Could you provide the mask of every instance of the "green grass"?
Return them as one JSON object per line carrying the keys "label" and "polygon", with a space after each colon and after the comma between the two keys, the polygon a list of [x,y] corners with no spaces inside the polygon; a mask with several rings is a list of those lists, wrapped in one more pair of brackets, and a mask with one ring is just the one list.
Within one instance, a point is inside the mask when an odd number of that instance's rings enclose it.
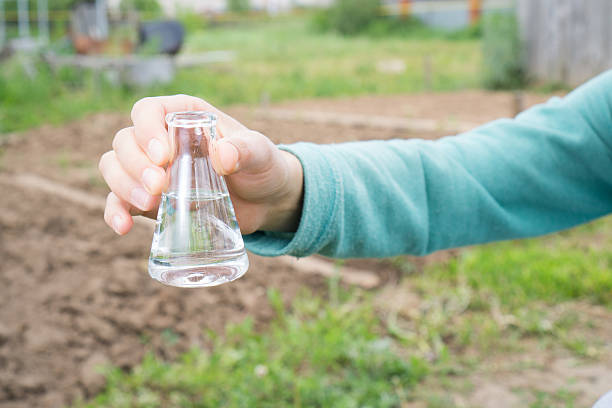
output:
{"label": "green grass", "polygon": [[271,291],[270,299],[277,312],[277,317],[263,333],[255,332],[251,319],[228,328],[224,336],[212,336],[212,350],[193,349],[174,362],[165,362],[150,355],[129,374],[115,368],[108,373],[108,389],[85,407],[160,407],[164,406],[197,407],[242,407],[246,406],[269,407],[295,406],[374,407],[395,407],[401,404],[414,386],[424,377],[426,369],[423,360],[400,354],[396,343],[386,336],[383,327],[366,300],[351,296],[340,296],[338,303],[325,301],[310,294],[295,300],[291,311],[286,311],[277,292]]}
{"label": "green grass", "polygon": [[[186,39],[185,52],[198,52],[214,50],[231,50],[236,52],[236,62],[181,70],[171,84],[141,89],[110,86],[102,76],[67,68],[54,74],[41,64],[34,65],[38,72],[34,79],[25,74],[21,61],[15,60],[3,64],[0,73],[0,133],[9,132],[39,125],[44,122],[57,124],[98,110],[116,110],[127,111],[134,102],[144,96],[181,93],[193,94],[204,98],[215,104],[258,103],[263,99],[274,101],[315,97],[337,97],[364,94],[383,94],[413,92],[425,89],[423,68],[425,56],[431,59],[433,68],[431,86],[433,90],[450,90],[478,86],[481,56],[479,40],[475,39],[451,39],[447,36],[425,35],[381,37],[364,36],[348,38],[331,33],[318,33],[311,28],[308,15],[249,24],[245,23],[193,31]],[[406,71],[398,75],[382,73],[377,70],[377,63],[388,59],[401,59],[406,65]]]}
{"label": "green grass", "polygon": [[390,332],[407,347],[415,348],[441,362],[436,370],[466,366],[460,356],[464,351],[477,349],[479,358],[485,358],[490,353],[507,353],[520,352],[526,339],[538,340],[545,348],[557,346],[566,349],[577,357],[588,359],[596,358],[603,350],[597,336],[592,336],[592,324],[576,306],[580,302],[612,307],[612,258],[608,249],[611,243],[612,218],[608,218],[565,232],[537,239],[489,244],[467,249],[451,261],[430,265],[421,275],[410,275],[406,280],[409,288],[421,297],[419,310],[411,312],[411,319],[406,320],[393,314],[388,317],[387,322]]}
{"label": "green grass", "polygon": [[[201,94],[222,95],[221,103],[258,102],[263,94],[267,94],[272,101],[293,98],[347,96],[368,93],[384,94],[421,91],[425,89],[423,78],[423,60],[425,56],[431,56],[434,74],[433,89],[455,89],[478,86],[480,59],[479,40],[451,40],[441,37],[429,36],[373,38],[369,36],[345,37],[332,33],[314,33],[304,18],[291,18],[262,26],[225,28],[197,33],[189,38],[186,49],[196,52],[218,49],[238,50],[238,62],[227,72],[221,72],[211,78],[203,78],[200,86],[193,79],[196,72],[185,71],[178,79],[186,87],[196,83],[195,92]],[[377,72],[377,63],[387,59],[402,59],[406,65],[406,71],[398,76]]]}
{"label": "green grass", "polygon": [[[610,229],[610,220],[606,219],[570,232],[545,238],[499,243],[476,247],[466,251],[458,258],[445,265],[437,265],[429,271],[429,279],[451,282],[464,282],[474,291],[489,292],[499,298],[504,304],[512,306],[523,306],[532,302],[541,301],[553,304],[571,300],[585,300],[606,305],[612,305],[612,255],[604,240],[596,237]],[[578,242],[588,243],[589,239],[594,245],[577,245]]]}

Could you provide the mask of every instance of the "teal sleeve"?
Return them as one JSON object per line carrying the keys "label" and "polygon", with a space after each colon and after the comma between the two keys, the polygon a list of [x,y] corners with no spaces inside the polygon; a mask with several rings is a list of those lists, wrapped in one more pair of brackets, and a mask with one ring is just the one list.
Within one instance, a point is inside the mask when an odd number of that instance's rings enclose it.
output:
{"label": "teal sleeve", "polygon": [[334,257],[381,257],[402,254],[422,255],[436,250],[492,241],[540,235],[571,227],[612,212],[612,71],[608,71],[578,88],[564,98],[554,98],[545,104],[530,109],[513,119],[498,120],[469,132],[435,141],[413,140],[374,141],[327,145],[300,143],[282,147],[299,157],[304,169],[304,202],[299,229],[291,234],[259,232],[245,237],[247,248],[256,253],[270,256],[289,254],[300,257],[316,253]]}

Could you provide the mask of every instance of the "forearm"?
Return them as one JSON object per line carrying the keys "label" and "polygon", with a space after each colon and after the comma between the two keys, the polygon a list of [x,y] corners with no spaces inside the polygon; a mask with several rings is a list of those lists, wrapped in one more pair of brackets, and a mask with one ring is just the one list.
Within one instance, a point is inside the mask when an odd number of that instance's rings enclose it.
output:
{"label": "forearm", "polygon": [[462,135],[433,142],[414,140],[377,141],[324,146],[301,144],[286,147],[299,157],[304,167],[305,196],[300,225],[296,234],[290,236],[261,233],[246,240],[253,250],[268,255],[287,253],[302,256],[316,252],[338,257],[369,256],[387,256],[402,253],[423,254],[440,249],[490,241],[539,235],[569,227],[612,212],[612,164],[610,147],[612,123],[612,74],[608,73],[582,87],[564,100],[556,100],[530,110],[513,120],[501,120]]}

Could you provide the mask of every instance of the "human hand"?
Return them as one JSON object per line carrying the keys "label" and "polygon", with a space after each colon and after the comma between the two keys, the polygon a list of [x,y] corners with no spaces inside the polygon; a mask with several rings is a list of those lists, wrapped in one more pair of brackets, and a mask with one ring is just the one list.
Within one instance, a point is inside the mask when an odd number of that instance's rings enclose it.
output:
{"label": "human hand", "polygon": [[111,150],[100,157],[99,168],[111,191],[107,197],[104,219],[118,234],[123,235],[133,227],[133,215],[142,215],[152,218],[156,217],[160,196],[167,182],[165,167],[169,159],[169,143],[165,120],[166,113],[181,111],[209,111],[218,115],[217,129],[220,136],[210,154],[213,165],[218,174],[225,176],[242,234],[248,234],[257,230],[280,231],[295,231],[300,218],[303,184],[302,165],[295,156],[279,149],[265,136],[248,128],[201,99],[186,95],[143,98],[134,104],[131,114],[133,126],[121,130],[115,135]]}

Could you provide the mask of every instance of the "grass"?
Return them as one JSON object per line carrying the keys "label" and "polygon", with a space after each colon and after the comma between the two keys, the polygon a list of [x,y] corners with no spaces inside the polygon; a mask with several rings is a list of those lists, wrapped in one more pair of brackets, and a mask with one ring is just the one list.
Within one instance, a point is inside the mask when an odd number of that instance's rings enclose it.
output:
{"label": "grass", "polygon": [[[250,27],[223,28],[213,31],[194,34],[187,43],[187,50],[197,52],[216,49],[228,49],[239,50],[238,63],[233,66],[231,71],[222,73],[203,84],[201,89],[195,88],[197,94],[204,94],[211,89],[213,95],[222,94],[219,87],[227,88],[228,82],[234,85],[236,94],[227,93],[219,103],[258,102],[264,93],[273,101],[295,98],[348,96],[367,93],[378,93],[383,94],[420,91],[425,89],[423,74],[424,56],[432,57],[434,75],[433,88],[444,90],[478,86],[478,76],[480,60],[480,49],[478,40],[451,40],[441,37],[429,36],[373,38],[369,36],[345,37],[332,33],[317,33],[312,31],[306,19],[291,18],[254,29]],[[379,62],[390,59],[402,59],[406,65],[406,71],[398,76],[379,72],[376,67]],[[188,70],[178,81],[184,81],[186,86],[193,83]]]}
{"label": "grass", "polygon": [[[268,295],[277,317],[262,330],[254,330],[252,319],[228,328],[222,336],[210,332],[211,349],[194,349],[175,361],[164,361],[151,355],[130,372],[110,369],[107,390],[91,401],[77,406],[102,407],[315,406],[351,407],[356,406],[395,407],[418,401],[429,407],[456,406],[454,395],[468,395],[475,390],[469,376],[484,367],[495,367],[507,359],[512,364],[503,369],[513,374],[538,367],[538,359],[516,360],[517,355],[558,355],[558,350],[566,350],[579,361],[588,362],[602,355],[602,345],[593,334],[594,325],[575,306],[577,301],[610,306],[609,286],[610,266],[600,238],[612,229],[612,219],[604,219],[571,231],[538,239],[493,244],[469,249],[456,259],[428,267],[424,273],[410,273],[395,290],[407,297],[418,296],[417,300],[402,309],[386,293],[367,295],[357,290],[343,292],[336,277],[330,279],[327,296],[321,297],[306,293],[286,309],[278,292],[271,290]],[[577,405],[577,393],[562,389],[552,393],[530,388],[518,388],[511,390],[529,407],[572,407]],[[173,333],[163,332],[162,336],[172,339]]]}
{"label": "grass", "polygon": [[525,306],[535,301],[542,301],[553,304],[571,300],[585,300],[604,305],[612,305],[612,257],[603,238],[598,238],[611,228],[611,222],[608,218],[596,223],[579,228],[573,231],[544,238],[492,244],[477,247],[465,252],[459,257],[447,264],[434,267],[430,272],[429,280],[437,280],[456,283],[463,282],[473,290],[492,293],[504,304],[513,307]]}
{"label": "grass", "polygon": [[[3,63],[0,73],[0,133],[11,132],[39,125],[44,122],[57,124],[98,110],[116,110],[127,111],[136,100],[144,96],[181,93],[193,94],[204,98],[215,104],[257,103],[263,100],[277,101],[297,98],[350,96],[361,94],[384,94],[423,91],[426,87],[424,80],[424,58],[430,58],[432,68],[432,80],[430,85],[433,90],[448,90],[479,86],[480,56],[479,40],[467,38],[450,39],[446,36],[428,34],[424,35],[385,37],[362,36],[349,38],[332,33],[318,33],[310,27],[309,16],[295,16],[259,23],[246,23],[191,31],[186,40],[185,51],[233,50],[237,56],[236,62],[181,70],[171,84],[140,89],[111,85],[102,76],[67,68],[54,73],[43,65],[20,58]],[[407,68],[402,74],[390,74],[379,72],[376,65],[388,59],[402,60]]]}
{"label": "grass", "polygon": [[399,406],[417,383],[422,379],[426,371],[424,362],[418,358],[402,356],[397,349],[396,343],[386,336],[380,322],[368,302],[353,296],[341,296],[339,303],[326,303],[321,298],[305,295],[296,300],[291,311],[286,311],[278,293],[271,291],[269,299],[277,311],[277,316],[264,333],[255,332],[251,319],[228,328],[223,337],[212,336],[212,350],[193,349],[175,362],[165,362],[150,355],[128,375],[115,368],[108,373],[108,389],[85,407],[150,407],[173,406],[187,407],[300,406],[319,406],[352,407],[361,406],[392,407]]}

